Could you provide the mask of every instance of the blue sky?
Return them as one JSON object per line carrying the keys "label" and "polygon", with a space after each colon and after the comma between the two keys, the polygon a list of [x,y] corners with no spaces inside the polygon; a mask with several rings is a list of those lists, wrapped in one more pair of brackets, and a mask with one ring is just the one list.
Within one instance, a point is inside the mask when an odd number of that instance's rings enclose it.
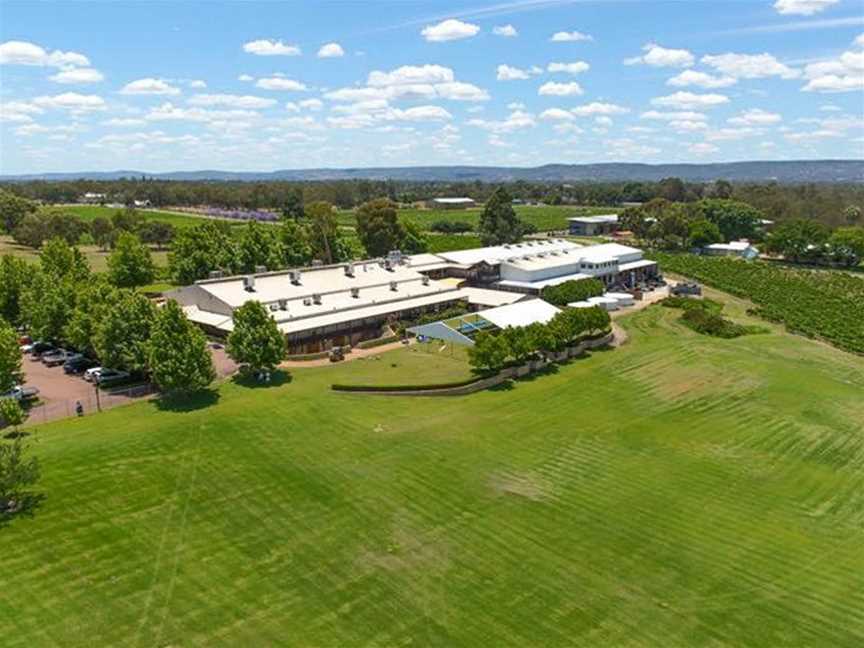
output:
{"label": "blue sky", "polygon": [[317,2],[0,2],[0,173],[133,169],[151,172],[200,169],[265,170],[288,168],[473,164],[531,166],[547,163],[728,161],[754,159],[864,158],[864,4],[859,0],[743,0],[621,1],[515,0],[448,2],[321,1]]}

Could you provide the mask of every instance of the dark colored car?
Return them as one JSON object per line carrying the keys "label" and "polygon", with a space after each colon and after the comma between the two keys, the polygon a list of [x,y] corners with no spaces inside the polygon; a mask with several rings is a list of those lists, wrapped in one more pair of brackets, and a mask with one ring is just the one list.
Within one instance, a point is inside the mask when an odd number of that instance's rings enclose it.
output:
{"label": "dark colored car", "polygon": [[50,367],[63,365],[68,360],[75,356],[75,353],[64,349],[58,349],[53,351],[44,353],[41,356],[41,360],[45,365]]}
{"label": "dark colored car", "polygon": [[56,348],[53,344],[46,342],[40,341],[36,341],[32,346],[31,350],[31,354],[33,358],[40,358],[42,355],[56,350]]}
{"label": "dark colored car", "polygon": [[71,358],[67,359],[63,365],[64,372],[68,374],[82,374],[85,370],[95,366],[95,362],[80,354],[74,354]]}

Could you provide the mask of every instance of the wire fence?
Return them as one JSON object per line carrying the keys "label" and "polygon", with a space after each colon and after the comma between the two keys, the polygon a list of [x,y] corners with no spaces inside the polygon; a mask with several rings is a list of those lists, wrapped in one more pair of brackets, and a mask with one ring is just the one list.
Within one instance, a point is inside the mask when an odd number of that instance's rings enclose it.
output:
{"label": "wire fence", "polygon": [[153,384],[145,384],[116,389],[109,391],[94,391],[86,397],[64,400],[56,400],[39,404],[29,409],[28,423],[33,424],[46,422],[79,415],[78,409],[80,403],[81,415],[89,415],[124,404],[128,403],[132,400],[150,396],[158,392]]}

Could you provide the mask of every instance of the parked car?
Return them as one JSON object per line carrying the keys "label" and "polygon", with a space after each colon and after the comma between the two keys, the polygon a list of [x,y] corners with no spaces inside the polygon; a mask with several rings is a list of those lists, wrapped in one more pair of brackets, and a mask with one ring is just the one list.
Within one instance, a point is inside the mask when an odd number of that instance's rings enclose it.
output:
{"label": "parked car", "polygon": [[43,353],[40,360],[47,366],[51,367],[61,365],[76,354],[70,351],[63,349],[58,349],[54,351]]}
{"label": "parked car", "polygon": [[130,377],[129,373],[124,371],[102,368],[100,372],[97,374],[96,379],[97,384],[102,385],[107,385],[122,381]]}
{"label": "parked car", "polygon": [[34,399],[39,393],[39,389],[34,387],[29,387],[18,385],[11,390],[0,395],[0,399],[9,398],[22,402]]}
{"label": "parked car", "polygon": [[74,354],[73,356],[67,359],[63,365],[64,372],[68,374],[79,374],[94,366],[94,361],[81,354]]}
{"label": "parked car", "polygon": [[24,344],[20,345],[20,349],[23,354],[31,354],[33,349],[34,344],[32,343],[26,343],[28,344]]}
{"label": "parked car", "polygon": [[21,335],[19,338],[19,346],[23,346],[26,345],[31,344],[34,342],[33,341],[29,335]]}
{"label": "parked car", "polygon": [[97,382],[98,374],[104,369],[100,366],[96,366],[88,369],[84,371],[83,376],[84,380],[91,382]]}
{"label": "parked car", "polygon": [[33,344],[31,350],[32,358],[37,359],[39,358],[44,354],[54,351],[56,348],[53,344],[46,342],[38,341]]}

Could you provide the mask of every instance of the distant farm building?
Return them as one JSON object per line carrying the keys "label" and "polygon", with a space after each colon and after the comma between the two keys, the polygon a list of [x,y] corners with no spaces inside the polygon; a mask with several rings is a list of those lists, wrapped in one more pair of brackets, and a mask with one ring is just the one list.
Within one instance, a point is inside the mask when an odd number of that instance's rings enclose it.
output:
{"label": "distant farm building", "polygon": [[759,257],[759,250],[748,241],[744,241],[735,241],[727,243],[718,243],[709,245],[703,248],[703,254],[711,256],[737,256],[746,259],[754,259]]}
{"label": "distant farm building", "polygon": [[426,204],[427,208],[440,210],[443,209],[466,209],[476,207],[476,203],[473,199],[466,197],[447,197],[443,198],[434,198],[427,201]]}
{"label": "distant farm building", "polygon": [[87,204],[104,204],[107,200],[107,194],[103,193],[99,193],[87,192],[80,198],[79,202]]}
{"label": "distant farm building", "polygon": [[611,234],[618,230],[618,214],[608,214],[607,215],[581,216],[568,218],[569,228],[569,234],[577,236],[595,236]]}

